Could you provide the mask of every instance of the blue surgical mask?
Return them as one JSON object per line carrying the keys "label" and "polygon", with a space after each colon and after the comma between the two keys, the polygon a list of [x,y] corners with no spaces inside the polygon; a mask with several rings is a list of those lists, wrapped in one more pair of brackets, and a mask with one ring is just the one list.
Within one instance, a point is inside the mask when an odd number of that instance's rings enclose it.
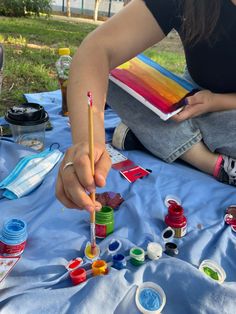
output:
{"label": "blue surgical mask", "polygon": [[57,163],[61,159],[62,153],[57,149],[53,150],[47,149],[42,152],[22,158],[13,170],[0,184],[0,189],[4,189],[3,196],[10,199],[16,199],[26,195],[33,191],[43,180],[47,174]]}

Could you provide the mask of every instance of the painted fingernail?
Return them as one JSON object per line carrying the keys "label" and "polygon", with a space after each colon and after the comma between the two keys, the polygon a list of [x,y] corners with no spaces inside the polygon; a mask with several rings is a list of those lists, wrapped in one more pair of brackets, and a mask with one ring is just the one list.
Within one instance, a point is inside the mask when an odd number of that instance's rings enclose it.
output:
{"label": "painted fingernail", "polygon": [[185,105],[188,105],[188,98],[185,98],[184,101]]}

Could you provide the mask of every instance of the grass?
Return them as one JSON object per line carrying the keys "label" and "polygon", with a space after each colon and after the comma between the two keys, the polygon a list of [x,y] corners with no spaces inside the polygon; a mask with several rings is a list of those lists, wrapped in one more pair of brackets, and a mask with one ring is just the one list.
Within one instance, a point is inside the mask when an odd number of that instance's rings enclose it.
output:
{"label": "grass", "polygon": [[[58,20],[42,18],[0,18],[1,25],[0,38],[0,42],[4,44],[5,56],[4,78],[0,102],[0,115],[3,115],[7,107],[24,101],[23,94],[28,93],[57,90],[59,86],[57,81],[55,69],[55,62],[58,57],[57,52],[59,47],[70,47],[72,55],[83,39],[89,32],[96,28],[96,25],[89,23],[76,23]],[[181,73],[184,65],[184,57],[182,52],[171,51],[171,49],[157,45],[151,49],[145,51],[145,54],[165,67],[176,73]]]}

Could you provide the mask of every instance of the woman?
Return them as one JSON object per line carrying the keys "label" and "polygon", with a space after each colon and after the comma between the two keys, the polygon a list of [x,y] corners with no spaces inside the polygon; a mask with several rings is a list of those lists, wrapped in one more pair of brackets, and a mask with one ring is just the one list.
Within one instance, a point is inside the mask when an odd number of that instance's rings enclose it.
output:
{"label": "woman", "polygon": [[[65,206],[73,208],[84,208],[89,211],[100,209],[100,203],[93,204],[86,192],[93,192],[96,186],[104,186],[111,163],[105,148],[104,123],[104,105],[106,98],[109,71],[133,57],[149,47],[160,41],[174,28],[179,34],[184,46],[188,71],[191,77],[197,85],[201,86],[202,90],[187,99],[187,105],[182,111],[167,122],[162,122],[157,116],[143,106],[133,108],[131,103],[126,109],[116,105],[115,109],[125,123],[134,133],[143,145],[156,156],[170,162],[180,158],[200,170],[215,176],[220,181],[231,184],[236,185],[236,147],[235,143],[236,131],[236,20],[236,0],[133,0],[124,9],[88,35],[79,48],[73,59],[68,86],[68,99],[73,141],[74,145],[68,149],[61,166],[58,177],[56,192],[59,199]],[[86,94],[88,90],[92,90],[94,101],[95,141],[95,178],[92,177],[89,159],[87,117]]]}

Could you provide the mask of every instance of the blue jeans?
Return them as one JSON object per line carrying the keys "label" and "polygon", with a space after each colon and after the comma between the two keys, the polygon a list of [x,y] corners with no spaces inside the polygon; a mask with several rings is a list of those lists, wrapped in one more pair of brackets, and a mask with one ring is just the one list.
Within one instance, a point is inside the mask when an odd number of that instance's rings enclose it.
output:
{"label": "blue jeans", "polygon": [[[108,91],[107,102],[120,117],[124,123],[130,128],[146,149],[159,158],[167,162],[172,162],[178,158],[198,142],[203,141],[210,151],[219,153],[236,158],[236,110],[231,110],[209,113],[178,123],[171,120],[163,121],[153,112],[142,104],[137,100],[115,84],[110,81]],[[186,71],[183,77],[199,88],[192,80],[187,71]]]}

